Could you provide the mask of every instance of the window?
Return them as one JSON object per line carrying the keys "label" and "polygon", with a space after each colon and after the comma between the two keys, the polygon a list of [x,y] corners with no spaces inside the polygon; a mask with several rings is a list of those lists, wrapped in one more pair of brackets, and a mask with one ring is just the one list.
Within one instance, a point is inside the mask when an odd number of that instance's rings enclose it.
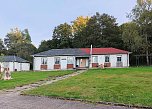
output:
{"label": "window", "polygon": [[55,64],[60,64],[60,57],[55,57]]}
{"label": "window", "polygon": [[92,59],[93,59],[93,63],[98,63],[98,57],[97,56],[93,56]]}
{"label": "window", "polygon": [[117,56],[117,62],[122,62],[122,57],[121,56]]}
{"label": "window", "polygon": [[110,62],[110,56],[105,56],[105,62]]}
{"label": "window", "polygon": [[73,64],[73,57],[68,57],[67,60],[67,64]]}
{"label": "window", "polygon": [[47,58],[45,57],[46,58],[41,58],[41,64],[43,65],[47,65]]}

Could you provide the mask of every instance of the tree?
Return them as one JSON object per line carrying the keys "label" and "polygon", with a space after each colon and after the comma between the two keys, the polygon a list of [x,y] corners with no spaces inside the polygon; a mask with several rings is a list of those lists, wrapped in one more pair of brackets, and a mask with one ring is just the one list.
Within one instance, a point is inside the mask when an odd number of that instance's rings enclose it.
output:
{"label": "tree", "polygon": [[22,44],[18,44],[17,51],[16,55],[23,58],[24,59],[28,60],[28,61],[32,62],[32,58],[31,55],[37,53],[37,49],[33,44],[27,43],[20,43]]}
{"label": "tree", "polygon": [[53,40],[43,40],[39,46],[38,51],[39,52],[46,51],[51,49],[55,49],[56,47],[56,42]]}
{"label": "tree", "polygon": [[86,27],[88,22],[90,18],[87,16],[88,17],[80,16],[78,17],[77,18],[77,19],[73,21],[72,20],[72,24],[73,34],[79,31],[81,31]]}
{"label": "tree", "polygon": [[8,55],[16,55],[23,58],[29,60],[30,62],[31,60],[32,62],[31,57],[30,55],[31,55],[37,51],[36,47],[31,43],[31,39],[30,35],[28,31],[28,29],[26,29],[23,31],[22,31],[17,28],[13,29],[11,29],[11,32],[7,33],[7,34],[4,40],[5,44],[7,47],[8,51]]}
{"label": "tree", "polygon": [[0,39],[0,56],[2,54],[4,49],[4,45],[2,39]]}
{"label": "tree", "polygon": [[72,26],[73,32],[72,32],[74,37],[73,42],[73,47],[77,48],[84,47],[85,47],[85,44],[84,44],[86,36],[84,31],[84,34],[82,31],[85,29],[90,18],[87,16],[88,17],[80,16],[80,17],[76,17],[78,18],[72,22]]}
{"label": "tree", "polygon": [[16,48],[16,44],[27,43],[31,43],[31,38],[29,34],[28,29],[26,29],[23,31],[22,31],[17,28],[13,29],[10,29],[12,30],[8,33],[7,34],[5,37],[4,41],[6,46],[7,46],[8,49],[12,48]]}
{"label": "tree", "polygon": [[145,3],[151,4],[152,2],[152,0],[137,0],[137,4],[141,6],[142,5]]}
{"label": "tree", "polygon": [[31,42],[31,37],[29,33],[28,29],[24,29],[24,31],[22,33],[24,39],[26,43],[31,43],[32,41]]}
{"label": "tree", "polygon": [[151,29],[152,31],[152,1],[150,0],[137,0],[137,4],[133,10],[132,8],[132,11],[129,16],[133,21],[134,22],[140,27],[140,35],[143,39],[143,47],[142,45],[143,50],[141,50],[145,53],[146,53],[147,66],[148,64],[149,66],[149,56],[148,56],[150,52],[151,48],[152,38]]}
{"label": "tree", "polygon": [[15,48],[15,47],[17,43],[21,43],[22,41],[22,35],[21,31],[17,28],[13,29],[11,29],[11,32],[10,32],[6,35],[4,40],[5,44],[9,50],[11,48]]}
{"label": "tree", "polygon": [[91,43],[94,47],[112,47],[121,48],[122,41],[120,36],[120,32],[117,22],[116,24],[116,19],[112,16],[106,15],[108,14],[104,14],[100,15],[99,13],[96,13],[96,15],[92,16],[89,20],[86,27],[83,29],[81,33],[83,37],[83,42],[81,43],[85,44],[81,46],[90,47]]}
{"label": "tree", "polygon": [[69,24],[65,23],[63,24],[58,25],[60,26],[55,27],[54,31],[53,32],[53,37],[52,35],[53,39],[52,40],[54,41],[56,49],[57,48],[71,48],[72,46],[72,41],[73,37],[72,32],[72,28]]}
{"label": "tree", "polygon": [[122,31],[122,38],[124,46],[127,50],[134,52],[136,52],[136,53],[140,51],[142,44],[143,40],[139,33],[140,29],[138,25],[137,24],[133,22],[128,22],[130,23],[126,23],[120,26],[120,27]]}

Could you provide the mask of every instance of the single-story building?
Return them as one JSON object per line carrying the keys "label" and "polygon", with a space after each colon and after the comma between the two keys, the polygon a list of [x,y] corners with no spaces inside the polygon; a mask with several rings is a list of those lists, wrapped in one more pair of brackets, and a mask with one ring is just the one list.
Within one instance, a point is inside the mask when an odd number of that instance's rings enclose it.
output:
{"label": "single-story building", "polygon": [[10,71],[29,71],[30,69],[30,65],[29,61],[28,61],[16,56],[0,56],[0,71],[2,71],[7,68],[9,68]]}
{"label": "single-story building", "polygon": [[130,52],[127,51],[114,48],[74,48],[72,49],[54,49],[46,51],[37,54],[31,55],[34,57],[33,60],[33,70],[53,70],[60,69],[64,70],[64,69],[83,68],[88,68],[99,67],[101,66],[113,68],[120,67],[129,67],[129,56]]}

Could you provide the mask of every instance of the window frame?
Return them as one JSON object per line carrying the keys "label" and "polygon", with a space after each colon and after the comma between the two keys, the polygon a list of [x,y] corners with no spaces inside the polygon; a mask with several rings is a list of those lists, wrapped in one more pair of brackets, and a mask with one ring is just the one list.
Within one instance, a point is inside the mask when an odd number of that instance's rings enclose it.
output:
{"label": "window frame", "polygon": [[[105,55],[105,63],[110,63],[110,55]],[[108,56],[108,62],[107,60],[106,56],[107,58]]]}
{"label": "window frame", "polygon": [[98,56],[92,56],[92,62],[94,63],[98,63]]}
{"label": "window frame", "polygon": [[[120,56],[117,56],[117,62],[122,62],[122,57],[122,56],[118,55]],[[118,57],[119,59],[120,57],[121,61],[118,61]]]}
{"label": "window frame", "polygon": [[41,60],[41,65],[47,65],[47,59],[48,61],[47,57],[42,57]]}
{"label": "window frame", "polygon": [[[67,57],[67,64],[73,64],[74,62],[73,57]],[[70,58],[70,62],[69,60]]]}
{"label": "window frame", "polygon": [[[54,64],[56,65],[60,65],[61,62],[60,57],[54,57]],[[58,58],[58,62],[57,60]],[[59,63],[56,63],[57,62]]]}

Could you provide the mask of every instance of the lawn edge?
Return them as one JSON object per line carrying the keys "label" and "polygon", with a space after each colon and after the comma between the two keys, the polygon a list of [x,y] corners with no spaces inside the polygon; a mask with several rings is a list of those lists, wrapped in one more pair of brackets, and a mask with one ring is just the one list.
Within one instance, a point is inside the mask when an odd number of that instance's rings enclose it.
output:
{"label": "lawn edge", "polygon": [[22,93],[19,95],[24,96],[29,96],[40,97],[44,97],[52,99],[66,100],[69,101],[75,101],[87,103],[97,104],[110,105],[115,106],[119,106],[131,108],[139,108],[148,109],[152,109],[152,106],[145,106],[135,105],[120,103],[109,102],[99,101],[95,101],[97,102],[88,100],[80,99],[71,98],[59,97],[49,96],[37,95],[33,95]]}
{"label": "lawn edge", "polygon": [[[8,90],[12,90],[18,87],[23,87],[27,85],[34,84],[35,84],[39,82],[44,82],[49,81],[50,77],[52,81],[53,80],[56,80],[54,79],[59,78],[64,76],[68,76],[68,75],[76,73],[77,72],[73,72],[71,73],[59,76],[53,76],[42,79],[39,80],[34,82],[22,84],[23,85],[18,85],[14,87],[14,85],[12,88],[0,89],[0,92],[7,92]],[[74,71],[76,70],[72,70],[70,71]]]}

